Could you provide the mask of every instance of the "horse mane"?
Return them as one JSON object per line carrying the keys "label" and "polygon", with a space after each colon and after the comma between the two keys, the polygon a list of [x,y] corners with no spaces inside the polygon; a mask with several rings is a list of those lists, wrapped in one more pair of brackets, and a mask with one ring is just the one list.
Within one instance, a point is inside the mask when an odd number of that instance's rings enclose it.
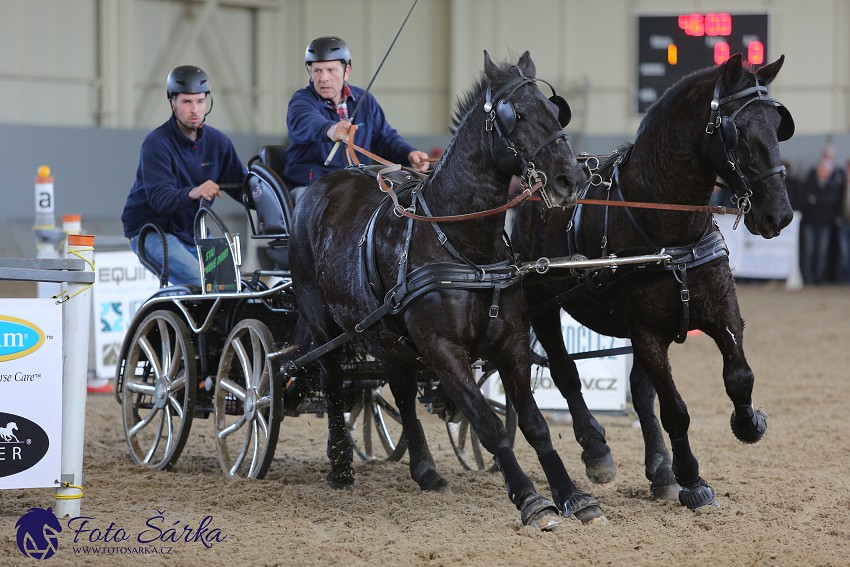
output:
{"label": "horse mane", "polygon": [[[722,66],[714,65],[690,73],[668,88],[648,109],[638,128],[636,135],[640,135],[650,123],[654,121],[659,115],[666,115],[672,105],[684,102],[690,105],[698,103],[698,86],[702,84],[709,84],[713,86],[717,80]],[[747,82],[752,73],[745,71],[740,80],[741,84]]]}
{"label": "horse mane", "polygon": [[[479,100],[483,97],[486,90],[490,85],[483,70],[470,89],[457,97],[456,107],[451,119],[450,132],[453,136],[466,117],[475,107]],[[508,76],[515,67],[515,64],[503,60],[498,66],[499,70],[499,79]]]}

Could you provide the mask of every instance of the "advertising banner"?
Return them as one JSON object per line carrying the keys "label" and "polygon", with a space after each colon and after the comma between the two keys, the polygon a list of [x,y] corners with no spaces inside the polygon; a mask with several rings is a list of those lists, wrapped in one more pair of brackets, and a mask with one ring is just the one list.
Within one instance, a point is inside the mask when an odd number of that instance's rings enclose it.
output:
{"label": "advertising banner", "polygon": [[[591,357],[575,361],[577,366],[582,385],[582,393],[589,409],[593,411],[607,411],[618,412],[626,410],[629,373],[632,365],[632,354],[622,354],[615,356]],[[578,323],[566,313],[562,311],[561,324],[567,350],[571,355],[631,346],[629,340],[601,335]],[[536,402],[539,408],[544,411],[554,411],[569,410],[566,401],[553,382],[548,367],[531,364],[531,382]],[[503,386],[495,373],[494,379],[488,379],[482,388],[487,397],[504,402],[505,398]],[[539,354],[546,356],[539,344],[534,343],[531,348]]]}
{"label": "advertising banner", "polygon": [[98,377],[104,379],[114,378],[120,348],[128,327],[139,308],[159,287],[159,282],[156,276],[143,267],[134,253],[128,250],[95,253],[95,274],[96,280],[93,296],[93,318],[95,345],[95,370]]}
{"label": "advertising banner", "polygon": [[0,299],[0,489],[55,487],[61,471],[62,399],[62,376],[63,372],[62,333],[63,317],[62,308],[53,298],[31,299]]}
{"label": "advertising banner", "polygon": [[737,229],[733,230],[735,217],[731,215],[715,215],[715,221],[718,225],[729,249],[729,263],[734,276],[743,278],[787,280],[797,268],[800,215],[796,213],[791,223],[781,231],[780,235],[769,240],[752,234],[745,228],[742,220]]}

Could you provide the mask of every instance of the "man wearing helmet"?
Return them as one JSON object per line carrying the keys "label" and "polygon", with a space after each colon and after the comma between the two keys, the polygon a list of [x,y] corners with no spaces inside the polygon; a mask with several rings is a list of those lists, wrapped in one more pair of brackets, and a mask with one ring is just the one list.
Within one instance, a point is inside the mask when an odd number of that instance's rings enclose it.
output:
{"label": "man wearing helmet", "polygon": [[[167,96],[172,113],[169,120],[147,135],[142,145],[136,177],[125,204],[122,219],[125,236],[130,239],[131,249],[138,255],[138,239],[141,228],[148,223],[159,225],[166,234],[169,280],[172,284],[187,284],[200,285],[200,268],[194,241],[194,220],[201,198],[210,201],[221,194],[220,184],[241,184],[247,173],[230,140],[223,132],[203,123],[212,107],[210,81],[205,72],[198,67],[186,65],[177,67],[170,72],[167,79]],[[152,236],[145,239],[145,252],[150,259],[161,266],[163,262],[163,245],[159,238]],[[226,191],[236,200],[241,200],[241,192],[238,188]]]}
{"label": "man wearing helmet", "polygon": [[392,162],[408,165],[421,172],[428,169],[427,155],[410,145],[387,121],[382,109],[373,96],[362,89],[347,83],[351,68],[351,59],[348,45],[339,37],[327,36],[314,39],[306,49],[305,62],[310,78],[309,84],[294,93],[289,103],[286,122],[289,134],[286,165],[283,172],[283,179],[291,189],[308,185],[330,171],[342,168],[347,164],[343,151],[337,152],[328,166],[323,165],[335,143],[348,141],[351,132],[350,117],[359,106],[355,119],[357,125],[355,141],[358,145]]}

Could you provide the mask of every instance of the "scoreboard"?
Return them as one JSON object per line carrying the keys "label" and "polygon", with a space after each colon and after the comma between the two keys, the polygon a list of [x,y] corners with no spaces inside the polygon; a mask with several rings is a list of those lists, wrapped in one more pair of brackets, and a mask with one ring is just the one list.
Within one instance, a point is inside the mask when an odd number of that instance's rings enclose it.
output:
{"label": "scoreboard", "polygon": [[725,12],[711,12],[668,15],[637,16],[637,35],[638,39],[636,81],[636,111],[642,113],[670,87],[680,79],[696,70],[726,61],[730,56],[740,52],[745,62],[757,67],[767,62],[769,17],[767,13],[733,14]]}

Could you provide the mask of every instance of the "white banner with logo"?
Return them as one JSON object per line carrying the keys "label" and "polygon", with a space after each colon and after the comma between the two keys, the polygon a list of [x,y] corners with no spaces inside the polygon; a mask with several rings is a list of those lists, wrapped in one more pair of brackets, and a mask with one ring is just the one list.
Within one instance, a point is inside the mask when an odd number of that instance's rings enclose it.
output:
{"label": "white banner with logo", "polygon": [[[596,356],[575,361],[577,366],[582,385],[582,393],[590,411],[625,411],[626,407],[629,374],[632,366],[632,354],[622,354],[614,356]],[[601,335],[580,324],[567,314],[562,311],[561,323],[567,351],[572,354],[588,353],[630,346],[629,340]],[[531,379],[537,406],[544,411],[569,410],[566,401],[553,382],[548,368],[532,364]],[[504,390],[500,381],[490,379],[482,389],[487,397],[505,402]],[[536,352],[543,354],[541,347],[532,345]]]}
{"label": "white banner with logo", "polygon": [[733,215],[715,215],[715,220],[719,227],[730,252],[729,259],[730,267],[734,276],[744,278],[787,280],[797,270],[800,215],[795,213],[793,220],[776,238],[768,239],[751,234],[746,228],[742,219],[737,229],[732,230],[736,219]]}
{"label": "white banner with logo", "polygon": [[95,252],[95,272],[96,280],[93,297],[93,314],[95,342],[95,370],[98,377],[106,379],[114,377],[120,349],[125,334],[134,316],[143,303],[159,288],[159,281],[155,276],[141,265],[139,259],[131,250]]}
{"label": "white banner with logo", "polygon": [[34,299],[0,299],[0,489],[55,487],[61,471],[62,395],[62,376],[63,372],[62,333],[63,318],[62,307],[52,298]]}

